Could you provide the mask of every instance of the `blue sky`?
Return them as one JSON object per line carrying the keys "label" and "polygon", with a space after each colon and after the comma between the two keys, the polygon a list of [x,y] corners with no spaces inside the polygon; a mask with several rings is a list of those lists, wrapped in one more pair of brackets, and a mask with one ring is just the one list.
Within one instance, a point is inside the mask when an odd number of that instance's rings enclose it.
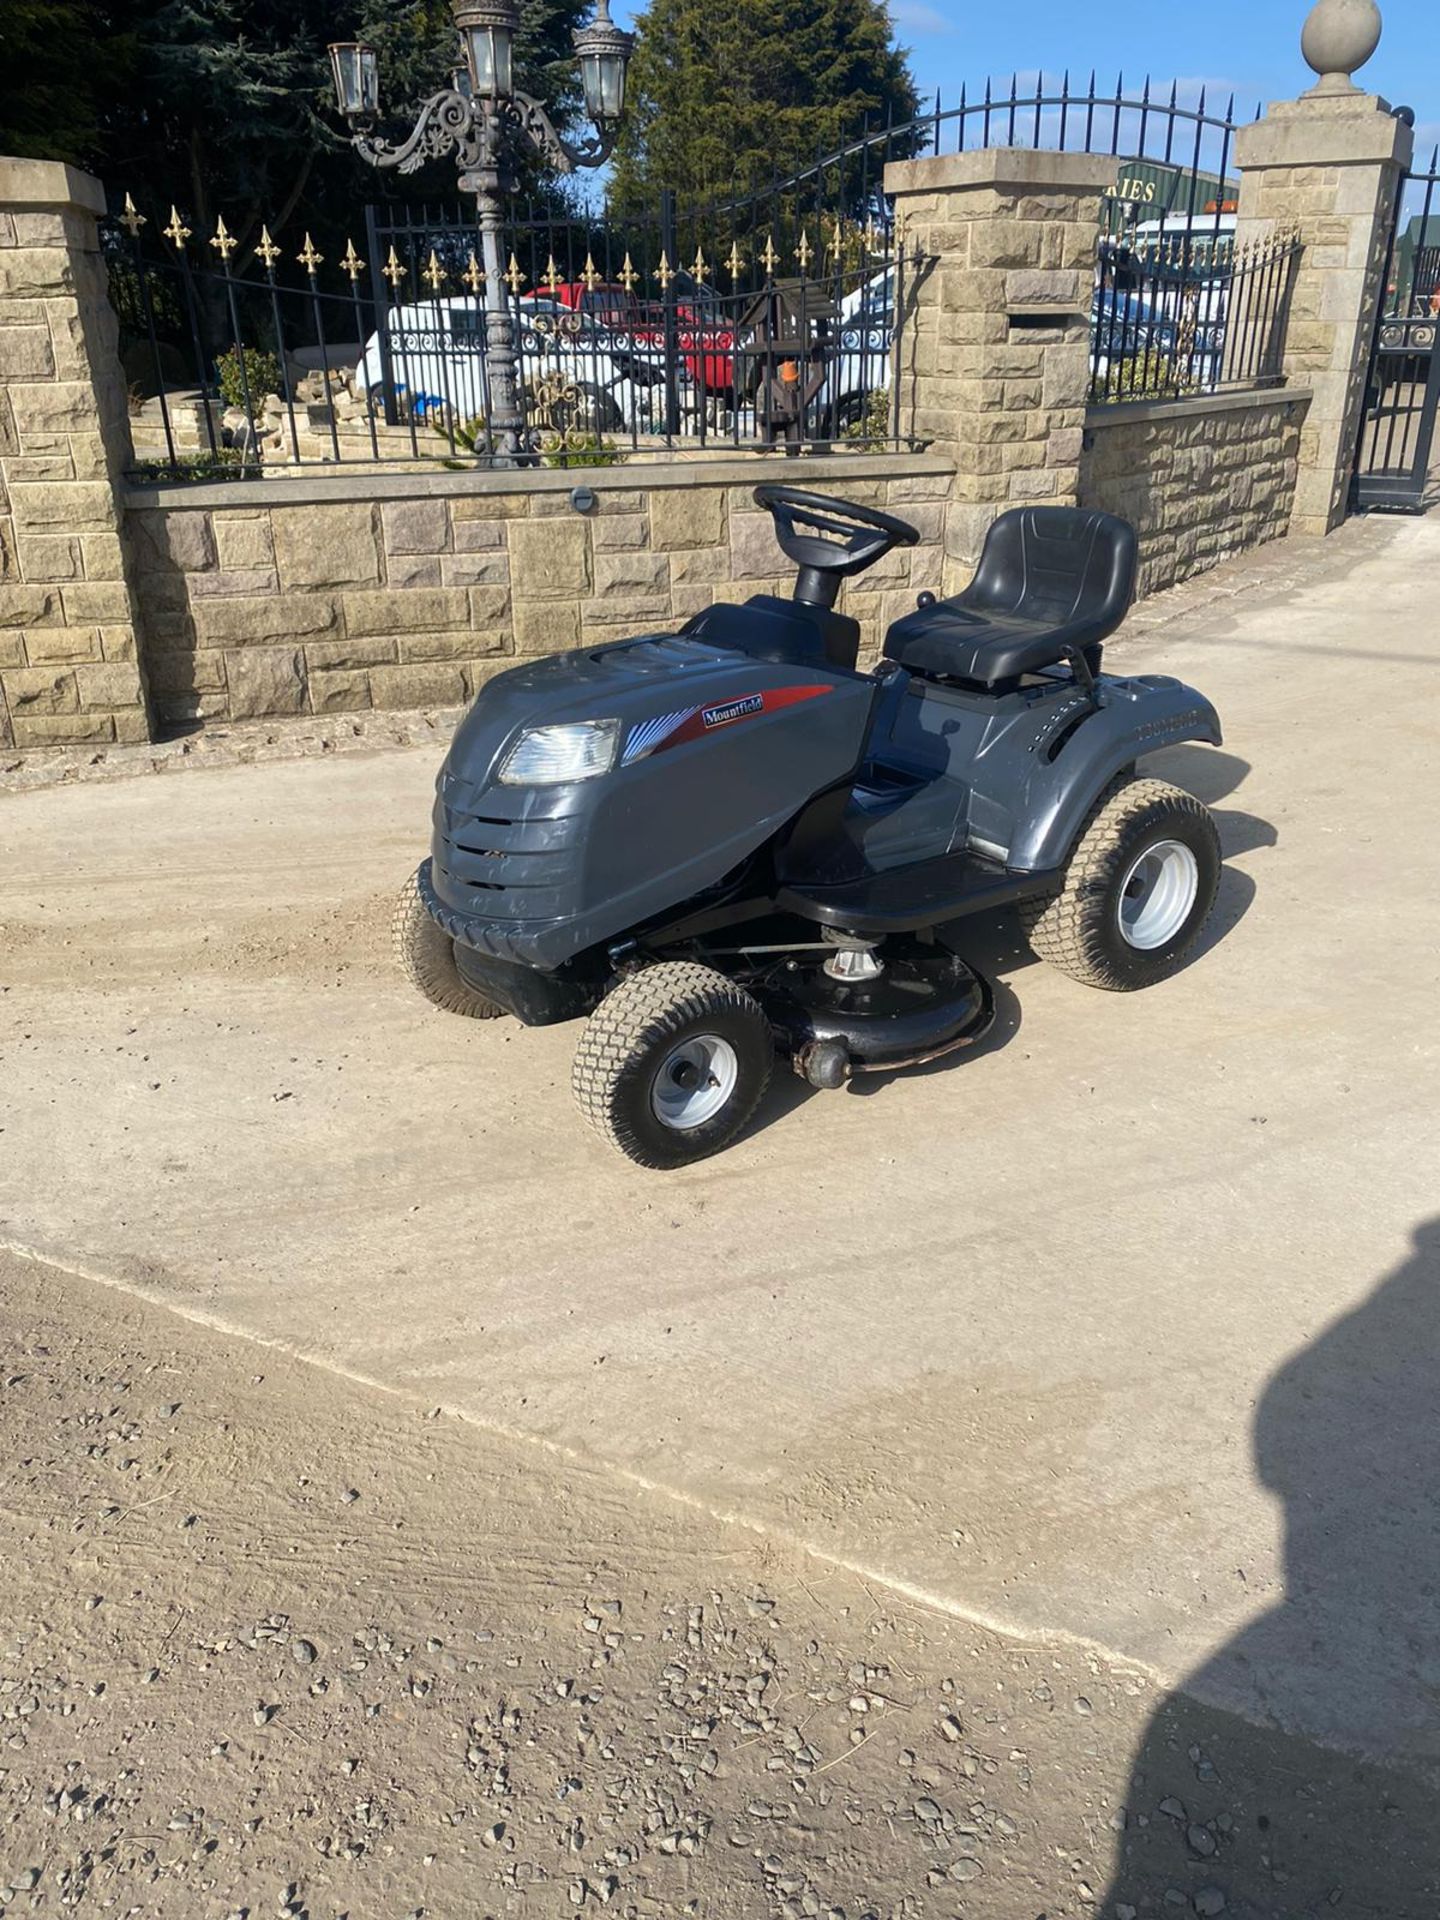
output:
{"label": "blue sky", "polygon": [[[1042,61],[1046,76],[1069,69],[1073,78],[1087,79],[1092,65],[1105,86],[1123,69],[1128,83],[1148,71],[1155,79],[1188,81],[1191,98],[1202,82],[1222,102],[1233,86],[1238,112],[1252,113],[1257,102],[1293,96],[1314,80],[1298,51],[1307,0],[1201,0],[1184,5],[1113,0],[1083,6],[1076,0],[1028,0],[1010,7],[976,0],[890,0],[898,40],[910,49],[912,69],[923,92],[940,87],[948,106],[964,80],[967,86],[1020,69],[1032,76]],[[1435,0],[1380,0],[1386,23],[1380,46],[1358,81],[1395,104],[1410,103],[1431,139],[1440,134],[1440,27]]]}
{"label": "blue sky", "polygon": [[[1157,81],[1179,80],[1192,103],[1202,83],[1220,107],[1233,87],[1238,114],[1249,117],[1257,103],[1294,96],[1314,79],[1300,57],[1299,37],[1309,0],[1145,0],[1025,0],[1008,5],[990,0],[889,0],[897,38],[907,48],[922,95],[941,88],[946,106],[957,99],[962,80],[969,88],[1022,71],[1034,86],[1037,65],[1057,80],[1066,68],[1082,83],[1094,66],[1099,84],[1109,86],[1122,68],[1128,84],[1148,72]],[[1386,24],[1377,53],[1358,78],[1393,104],[1412,104],[1425,148],[1440,135],[1440,26],[1435,0],[1380,0]],[[615,13],[629,23],[639,6],[620,0]]]}

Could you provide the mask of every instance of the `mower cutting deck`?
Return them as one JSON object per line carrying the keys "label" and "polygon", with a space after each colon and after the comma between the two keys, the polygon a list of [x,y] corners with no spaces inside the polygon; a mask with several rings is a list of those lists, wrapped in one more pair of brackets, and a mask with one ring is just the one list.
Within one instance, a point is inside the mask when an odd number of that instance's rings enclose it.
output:
{"label": "mower cutting deck", "polygon": [[914,1065],[975,1042],[994,1016],[990,987],[935,932],[976,912],[1015,904],[1035,951],[1087,984],[1124,991],[1162,980],[1185,961],[1214,902],[1219,844],[1208,810],[1185,791],[1135,774],[1138,756],[1181,740],[1221,741],[1211,703],[1173,678],[1104,674],[1100,648],[1131,604],[1137,552],[1132,528],[1108,514],[1061,508],[1012,509],[992,525],[972,584],[948,601],[929,594],[890,630],[876,670],[858,670],[859,625],[834,609],[841,584],[918,534],[893,516],[789,487],[756,488],[797,571],[794,596],[711,606],[680,629],[535,661],[492,679],[460,725],[438,782],[431,855],[404,889],[393,922],[399,956],[415,986],[447,1011],[540,1024],[585,1016],[573,1077],[580,1109],[619,1150],[646,1167],[676,1167],[728,1145],[754,1114],[779,1053],[817,1087],[839,1088],[855,1073]]}

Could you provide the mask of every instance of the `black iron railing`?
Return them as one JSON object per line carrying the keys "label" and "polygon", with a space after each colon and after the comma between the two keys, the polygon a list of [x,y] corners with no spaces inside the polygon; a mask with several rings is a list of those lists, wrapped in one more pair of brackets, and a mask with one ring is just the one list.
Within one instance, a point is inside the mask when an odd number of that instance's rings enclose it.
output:
{"label": "black iron railing", "polygon": [[1269,385],[1278,380],[1297,252],[1293,239],[1283,235],[1236,255],[1235,234],[1239,182],[1233,166],[1234,139],[1240,125],[1233,92],[1216,102],[1207,88],[1156,87],[1148,77],[1128,88],[1122,73],[1106,91],[1092,72],[1084,86],[1043,74],[960,94],[948,107],[938,94],[931,113],[905,127],[865,128],[857,139],[824,156],[795,183],[858,164],[862,156],[936,155],[998,145],[1114,156],[1117,174],[1105,200],[1091,308],[1093,400],[1119,402]]}
{"label": "black iron railing", "polygon": [[[511,226],[501,302],[517,358],[528,460],[558,465],[603,464],[676,452],[897,442],[891,366],[907,274],[887,214],[874,202],[865,218],[781,187],[746,208],[680,213],[668,195],[650,220],[571,220],[528,208]],[[370,209],[363,243],[327,260],[304,234],[282,246],[264,227],[244,245],[224,228],[201,237],[173,210],[165,220],[127,204],[103,231],[130,377],[138,475],[156,479],[246,477],[269,465],[390,461],[483,464],[493,457],[485,284],[474,225],[460,208]]]}
{"label": "black iron railing", "polygon": [[1101,403],[1173,398],[1276,385],[1281,381],[1285,334],[1300,245],[1293,234],[1282,233],[1236,249],[1232,232],[1211,235],[1186,232],[1142,240],[1117,236],[1101,242],[1091,313],[1091,401]]}
{"label": "black iron railing", "polygon": [[910,336],[904,321],[918,266],[897,243],[883,176],[889,160],[1002,144],[1107,154],[1116,160],[1094,269],[1092,374],[1094,397],[1114,400],[1272,383],[1277,378],[1295,250],[1284,238],[1235,256],[1234,98],[1214,107],[1204,89],[1098,86],[1046,79],[986,86],[901,126],[871,127],[786,180],[730,179],[704,205],[678,206],[669,194],[645,214],[605,207],[581,218],[517,209],[502,289],[485,288],[473,223],[464,208],[371,209],[362,241],[325,260],[304,234],[193,232],[180,214],[126,207],[104,231],[133,383],[136,448],[146,473],[167,478],[251,473],[270,463],[436,460],[480,464],[492,457],[485,317],[488,301],[503,301],[517,350],[529,458],[569,464],[674,452],[846,443],[898,445],[901,379]]}
{"label": "black iron railing", "polygon": [[1367,372],[1364,408],[1357,440],[1352,502],[1357,508],[1417,512],[1433,501],[1436,491],[1431,465],[1440,396],[1440,214],[1436,211],[1440,174],[1440,147],[1432,148],[1428,170],[1414,170],[1402,181],[1396,204],[1386,268],[1385,293],[1376,325]]}

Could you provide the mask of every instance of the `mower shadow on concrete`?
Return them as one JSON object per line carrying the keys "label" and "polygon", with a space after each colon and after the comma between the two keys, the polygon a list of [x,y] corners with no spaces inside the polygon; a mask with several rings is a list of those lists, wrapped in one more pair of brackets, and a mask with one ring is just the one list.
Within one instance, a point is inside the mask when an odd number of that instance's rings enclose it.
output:
{"label": "mower shadow on concrete", "polygon": [[1146,757],[1141,771],[1183,786],[1209,805],[1219,833],[1223,859],[1219,888],[1210,917],[1181,972],[1218,947],[1253,905],[1257,884],[1249,874],[1231,864],[1236,857],[1277,846],[1280,835],[1272,822],[1242,809],[1217,805],[1239,789],[1251,771],[1250,763],[1237,756],[1215,748],[1178,744]]}
{"label": "mower shadow on concrete", "polygon": [[1144,776],[1159,778],[1184,787],[1207,805],[1212,807],[1238,789],[1251,772],[1250,763],[1219,748],[1181,743],[1145,756],[1138,769]]}

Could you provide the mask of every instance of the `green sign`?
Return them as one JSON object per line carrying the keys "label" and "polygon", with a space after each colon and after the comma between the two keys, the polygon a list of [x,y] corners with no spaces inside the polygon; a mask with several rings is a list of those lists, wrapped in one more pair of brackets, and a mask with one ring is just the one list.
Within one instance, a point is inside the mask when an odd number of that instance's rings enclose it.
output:
{"label": "green sign", "polygon": [[1123,205],[1128,216],[1140,221],[1172,214],[1200,213],[1231,210],[1238,194],[1238,182],[1207,173],[1194,173],[1150,159],[1120,160],[1115,184],[1106,197]]}

